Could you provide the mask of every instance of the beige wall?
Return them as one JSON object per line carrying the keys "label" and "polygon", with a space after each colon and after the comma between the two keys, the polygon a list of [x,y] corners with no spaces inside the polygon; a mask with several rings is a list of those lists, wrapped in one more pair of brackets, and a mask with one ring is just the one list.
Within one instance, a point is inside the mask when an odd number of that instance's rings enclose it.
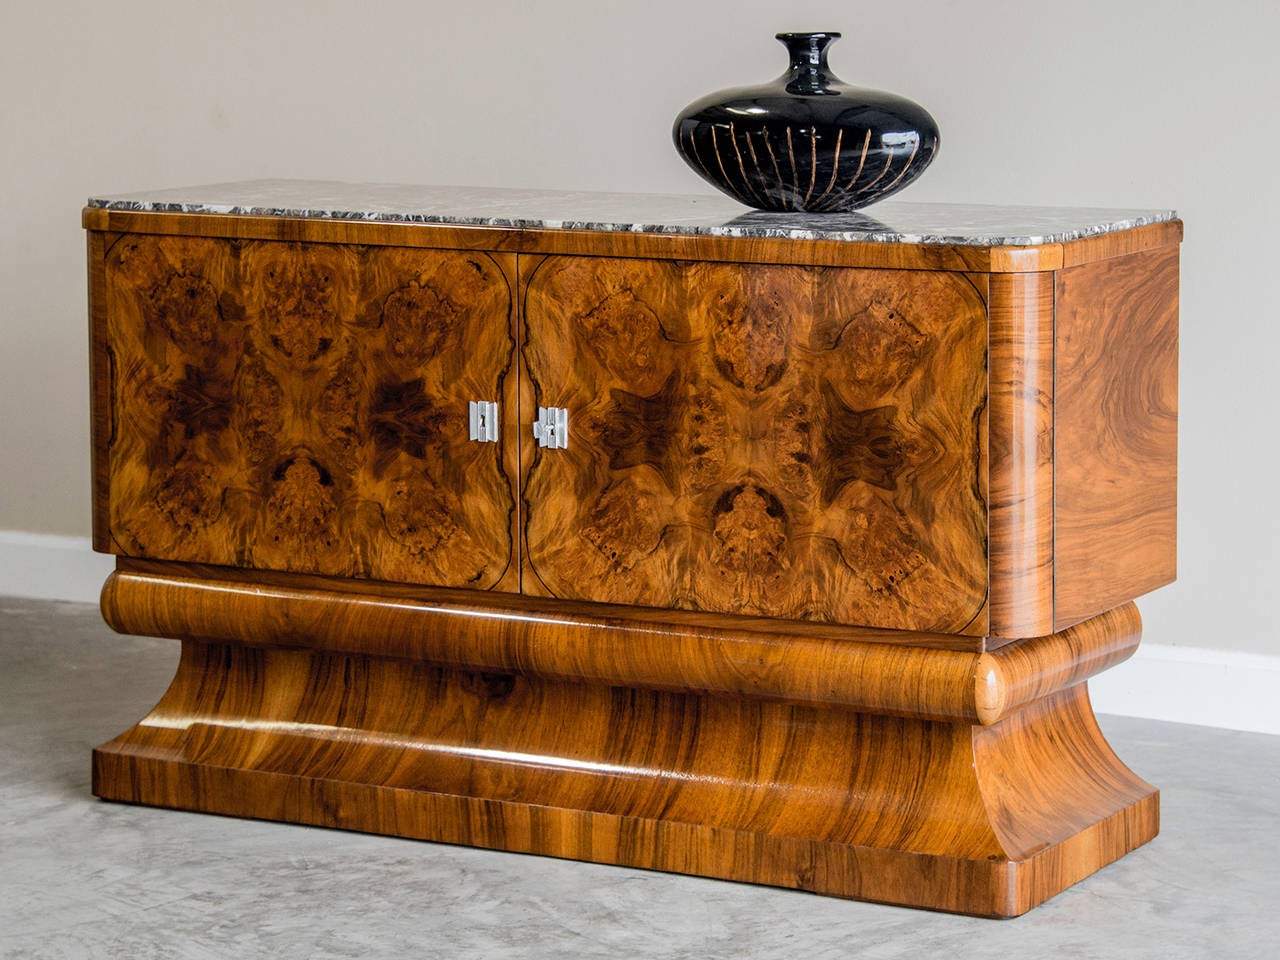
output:
{"label": "beige wall", "polygon": [[781,73],[783,52],[771,35],[782,29],[840,29],[831,62],[844,79],[904,92],[928,106],[940,123],[944,146],[931,171],[900,199],[1083,205],[1176,206],[1184,216],[1181,581],[1144,602],[1150,640],[1276,652],[1269,601],[1280,580],[1275,384],[1280,322],[1271,232],[1280,216],[1277,181],[1280,6],[1246,0],[1187,3],[1129,0],[1059,4],[989,0],[908,5],[728,0],[401,2],[7,2],[0,3],[4,234],[0,265],[0,528],[83,535],[88,531],[86,347],[80,206],[88,194],[267,176],[682,192],[703,190],[669,145],[669,121],[686,102],[718,87]]}

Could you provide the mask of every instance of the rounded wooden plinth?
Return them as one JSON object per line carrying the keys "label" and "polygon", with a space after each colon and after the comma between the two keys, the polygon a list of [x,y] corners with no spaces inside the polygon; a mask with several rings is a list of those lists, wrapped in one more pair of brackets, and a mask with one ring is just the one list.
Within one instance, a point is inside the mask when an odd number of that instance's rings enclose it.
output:
{"label": "rounded wooden plinth", "polygon": [[148,717],[94,753],[94,792],[105,799],[345,828],[778,885],[829,894],[990,916],[1015,916],[1150,839],[1158,830],[1158,794],[1116,759],[1097,728],[1082,680],[1133,651],[1139,626],[1132,605],[1054,636],[974,652],[910,645],[897,636],[780,639],[766,631],[629,623],[577,614],[515,616],[499,610],[333,590],[315,582],[255,584],[244,577],[136,569],[113,577],[104,593],[104,613],[116,629],[182,638],[184,652],[172,686]]}

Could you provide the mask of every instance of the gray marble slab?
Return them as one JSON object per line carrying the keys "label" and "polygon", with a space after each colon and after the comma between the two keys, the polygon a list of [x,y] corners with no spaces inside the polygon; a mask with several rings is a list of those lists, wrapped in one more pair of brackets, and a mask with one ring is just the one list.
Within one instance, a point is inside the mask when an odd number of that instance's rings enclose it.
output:
{"label": "gray marble slab", "polygon": [[773,213],[750,210],[725,197],[353,183],[278,179],[240,182],[91,197],[88,206],[118,210],[240,214],[354,220],[763,238],[989,246],[1017,246],[1064,242],[1176,219],[1174,210],[1109,209],[887,202],[850,214]]}

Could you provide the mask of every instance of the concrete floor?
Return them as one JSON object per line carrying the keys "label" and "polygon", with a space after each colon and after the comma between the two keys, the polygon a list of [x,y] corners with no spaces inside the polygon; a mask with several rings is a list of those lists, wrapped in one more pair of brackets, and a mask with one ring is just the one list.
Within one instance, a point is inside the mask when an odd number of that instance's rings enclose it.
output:
{"label": "concrete floor", "polygon": [[0,598],[0,958],[258,958],[448,957],[861,958],[1191,958],[1275,960],[1280,948],[1280,737],[1105,717],[1107,735],[1122,758],[1163,791],[1163,833],[1154,842],[1015,921],[988,921],[838,900],[748,885],[287,825],[245,821],[99,802],[89,792],[89,750],[129,726],[155,702],[173,672],[176,643],[113,635],[92,606]]}

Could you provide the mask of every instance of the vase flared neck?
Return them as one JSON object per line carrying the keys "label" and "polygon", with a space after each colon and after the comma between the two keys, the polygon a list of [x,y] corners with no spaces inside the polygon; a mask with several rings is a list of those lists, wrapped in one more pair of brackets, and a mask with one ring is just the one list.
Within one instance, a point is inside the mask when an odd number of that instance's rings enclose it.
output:
{"label": "vase flared neck", "polygon": [[789,93],[821,95],[832,92],[829,88],[834,78],[828,66],[827,58],[829,45],[842,35],[837,32],[812,32],[808,33],[779,33],[775,37],[786,46],[790,61],[786,81],[786,88]]}

